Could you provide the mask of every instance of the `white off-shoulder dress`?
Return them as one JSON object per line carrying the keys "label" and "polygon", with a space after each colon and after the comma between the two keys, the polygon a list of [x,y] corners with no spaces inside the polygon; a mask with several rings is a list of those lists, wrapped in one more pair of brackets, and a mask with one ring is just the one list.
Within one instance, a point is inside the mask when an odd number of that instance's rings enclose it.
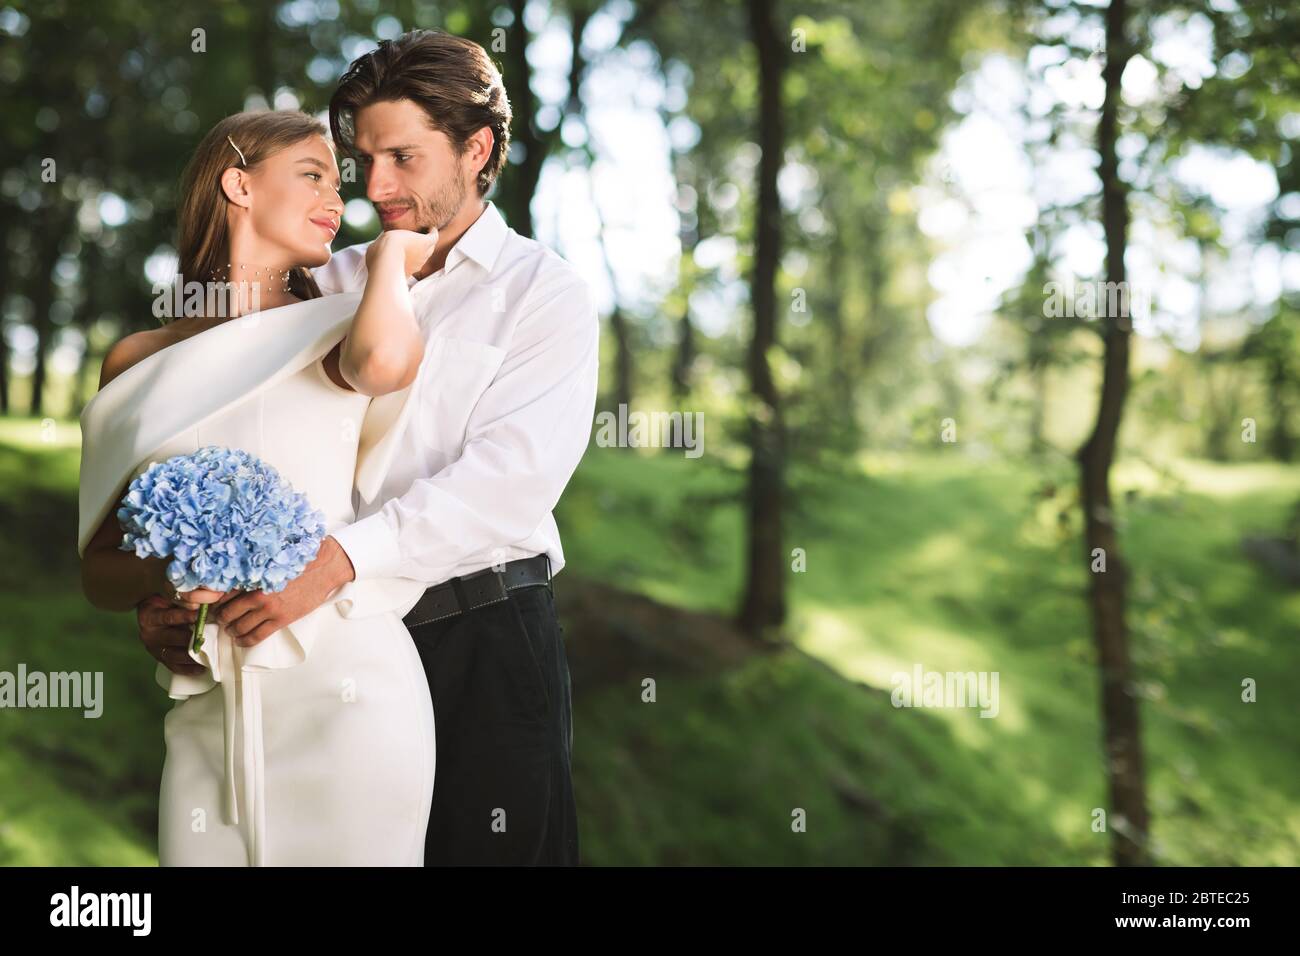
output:
{"label": "white off-shoulder dress", "polygon": [[[178,676],[158,665],[157,680],[176,701],[164,721],[165,756],[159,801],[159,857],[162,866],[422,865],[435,773],[435,722],[422,662],[402,619],[424,587],[404,578],[345,583],[321,607],[250,648],[237,647],[224,628],[209,619],[202,650],[193,656],[209,668],[199,677]],[[331,298],[267,313],[265,323],[245,331],[219,326],[154,354],[113,381],[97,398],[123,384],[83,419],[83,543],[112,502],[102,502],[128,460],[132,478],[154,462],[211,444],[242,449],[266,461],[325,514],[327,531],[354,521],[353,491],[371,398],[336,385],[326,374],[321,357],[346,328],[345,308]],[[151,429],[120,425],[122,414],[151,414],[166,421]],[[118,444],[142,441],[148,457],[109,446],[117,432]],[[371,461],[370,486],[377,486],[380,466]],[[173,417],[167,397],[187,408]],[[270,320],[281,312],[291,316],[277,326]],[[391,414],[377,432],[396,426]]]}

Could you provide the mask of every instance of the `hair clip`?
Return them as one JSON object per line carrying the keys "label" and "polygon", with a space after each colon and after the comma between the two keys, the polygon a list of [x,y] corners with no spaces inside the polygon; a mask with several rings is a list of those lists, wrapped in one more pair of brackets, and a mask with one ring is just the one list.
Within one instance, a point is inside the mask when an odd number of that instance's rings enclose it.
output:
{"label": "hair clip", "polygon": [[230,136],[228,134],[227,138],[229,143],[236,151],[240,156],[242,164],[247,168],[247,163],[243,153],[234,143]]}

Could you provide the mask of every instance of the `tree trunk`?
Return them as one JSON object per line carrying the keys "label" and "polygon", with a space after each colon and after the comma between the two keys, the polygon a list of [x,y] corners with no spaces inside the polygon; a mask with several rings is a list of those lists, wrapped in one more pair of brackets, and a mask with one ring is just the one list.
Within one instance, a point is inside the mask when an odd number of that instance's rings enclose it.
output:
{"label": "tree trunk", "polygon": [[[82,332],[83,346],[78,362],[70,398],[69,417],[78,419],[88,399],[88,393],[94,393],[90,377],[102,362],[102,357],[93,350],[91,331],[103,305],[94,292],[101,288],[102,253],[97,243],[88,239],[82,244],[81,265],[81,298],[74,316],[73,323]],[[97,376],[93,381],[94,386],[98,381]]]}
{"label": "tree trunk", "polygon": [[681,404],[689,397],[692,387],[692,369],[698,352],[688,295],[678,321],[678,337],[671,369],[671,389],[675,401]]}
{"label": "tree trunk", "polygon": [[698,352],[695,330],[691,317],[690,297],[697,285],[698,269],[694,257],[698,246],[708,235],[703,184],[698,177],[682,172],[686,165],[679,161],[677,178],[679,185],[689,185],[698,196],[695,214],[695,225],[689,228],[683,227],[680,232],[683,266],[679,271],[679,286],[684,301],[678,323],[678,333],[674,355],[670,369],[670,386],[674,399],[680,404],[687,400],[693,386],[692,371]]}
{"label": "tree trunk", "polygon": [[590,196],[598,225],[598,238],[602,260],[613,298],[613,307],[608,321],[615,340],[614,399],[615,410],[620,405],[627,405],[630,411],[633,392],[634,365],[630,323],[622,309],[617,278],[612,266],[605,237],[606,229],[605,219],[595,190],[594,179],[589,175]]}
{"label": "tree trunk", "polygon": [[37,336],[35,361],[31,382],[31,392],[29,402],[29,414],[34,417],[43,417],[43,395],[46,378],[46,357],[55,330],[50,318],[50,311],[54,301],[55,291],[53,271],[58,259],[67,221],[64,211],[47,208],[43,212],[44,227],[40,232],[32,277],[33,322]]}
{"label": "tree trunk", "polygon": [[[857,398],[855,364],[860,371],[866,363],[865,338],[860,348],[855,347],[855,334],[844,311],[844,304],[849,298],[852,250],[846,248],[848,231],[837,229],[828,257],[827,281],[832,298],[827,309],[827,326],[831,334],[830,375],[832,392],[837,406],[844,410],[844,426],[856,425]],[[874,266],[868,266],[867,310],[869,318],[865,324],[872,327],[877,316],[879,288],[875,284],[878,273]],[[877,254],[881,251],[876,245],[871,252]]]}
{"label": "tree trunk", "polygon": [[530,38],[524,19],[525,0],[510,0],[513,19],[507,30],[503,79],[512,108],[511,139],[523,152],[522,162],[508,167],[499,179],[497,204],[501,206],[512,228],[522,235],[531,238],[535,234],[531,214],[531,203],[546,155],[548,147],[545,137],[536,126],[536,99],[530,87],[531,70],[526,53]]}
{"label": "tree trunk", "polygon": [[1291,386],[1285,361],[1281,356],[1274,354],[1268,360],[1268,374],[1270,401],[1273,417],[1273,427],[1270,432],[1269,446],[1270,452],[1275,459],[1282,462],[1292,462],[1294,455],[1294,441],[1290,428],[1289,420],[1290,412],[1286,398],[1287,391]]}
{"label": "tree trunk", "polygon": [[1039,361],[1031,366],[1031,372],[1034,395],[1031,412],[1030,431],[1030,452],[1037,457],[1043,455],[1047,449],[1045,426],[1046,405],[1049,399],[1048,379],[1049,369],[1046,361]]}
{"label": "tree trunk", "polygon": [[276,22],[276,11],[279,5],[275,3],[256,4],[254,15],[256,19],[250,49],[252,73],[255,82],[265,98],[268,109],[275,109],[275,94],[278,84],[275,62],[274,44],[279,41],[280,34]]}
{"label": "tree trunk", "polygon": [[622,310],[616,302],[609,318],[610,328],[614,335],[616,352],[615,359],[613,400],[615,409],[620,405],[626,405],[631,411],[632,393],[632,379],[633,373],[631,357],[630,331],[629,324]]}
{"label": "tree trunk", "polygon": [[769,352],[777,345],[775,277],[780,256],[781,210],[776,178],[784,160],[784,124],[781,92],[784,64],[784,45],[774,19],[774,0],[749,0],[750,25],[758,62],[760,163],[758,167],[755,251],[751,284],[754,324],[748,363],[752,395],[749,426],[751,453],[749,475],[746,591],[738,618],[740,626],[753,637],[763,638],[785,621],[785,556],[782,531],[785,440],[781,406],[769,363]]}
{"label": "tree trunk", "polygon": [[13,264],[8,251],[8,237],[11,227],[13,209],[5,204],[0,207],[0,415],[8,415],[10,411],[9,390],[9,354],[6,336],[7,320],[6,308],[11,270]]}
{"label": "tree trunk", "polygon": [[[1148,810],[1146,804],[1139,707],[1133,680],[1125,618],[1127,570],[1120,554],[1108,478],[1128,389],[1131,322],[1127,315],[1110,315],[1109,296],[1103,296],[1104,372],[1095,430],[1078,452],[1087,561],[1090,569],[1089,601],[1101,675],[1103,733],[1110,806],[1108,818],[1114,864],[1123,866],[1144,865],[1148,862]],[[1106,244],[1106,279],[1112,283],[1124,283],[1128,216],[1124,183],[1119,179],[1116,146],[1121,77],[1131,51],[1125,35],[1126,0],[1112,0],[1106,14],[1105,94],[1098,129],[1099,174],[1102,184],[1102,214]],[[1104,556],[1104,570],[1091,570],[1096,555]],[[1128,296],[1120,296],[1119,304],[1126,304]]]}

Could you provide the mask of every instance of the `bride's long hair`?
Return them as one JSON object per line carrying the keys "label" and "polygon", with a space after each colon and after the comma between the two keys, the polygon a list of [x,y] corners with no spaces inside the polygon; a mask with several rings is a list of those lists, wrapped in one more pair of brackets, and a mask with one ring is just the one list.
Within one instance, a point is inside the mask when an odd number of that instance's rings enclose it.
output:
{"label": "bride's long hair", "polygon": [[[216,272],[221,273],[229,262],[230,236],[227,221],[227,199],[219,181],[224,171],[233,166],[251,169],[267,158],[314,135],[328,137],[328,131],[321,122],[303,112],[287,110],[258,110],[238,113],[221,120],[203,138],[186,168],[181,180],[178,210],[178,242],[179,272],[185,282],[193,280],[205,282]],[[316,298],[322,294],[308,268],[296,267],[289,272],[289,290],[301,298]]]}

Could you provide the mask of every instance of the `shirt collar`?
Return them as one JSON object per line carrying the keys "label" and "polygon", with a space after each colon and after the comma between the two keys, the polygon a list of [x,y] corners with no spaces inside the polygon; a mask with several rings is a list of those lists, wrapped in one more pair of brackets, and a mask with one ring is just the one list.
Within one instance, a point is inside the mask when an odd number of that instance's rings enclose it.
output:
{"label": "shirt collar", "polygon": [[485,271],[490,272],[507,238],[508,226],[492,201],[488,201],[484,210],[479,217],[466,231],[449,251],[443,272],[448,272],[465,257],[477,262]]}

